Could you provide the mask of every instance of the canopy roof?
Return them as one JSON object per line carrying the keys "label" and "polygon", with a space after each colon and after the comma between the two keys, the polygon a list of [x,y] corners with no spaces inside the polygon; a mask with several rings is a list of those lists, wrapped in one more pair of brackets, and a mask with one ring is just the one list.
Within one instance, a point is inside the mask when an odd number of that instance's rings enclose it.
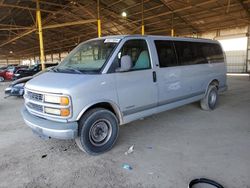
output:
{"label": "canopy roof", "polygon": [[[142,10],[144,19],[145,33],[152,35],[170,35],[171,28],[174,28],[176,35],[181,36],[194,33],[195,34],[233,27],[246,26],[250,24],[250,15],[249,10],[250,0],[144,0],[143,10],[142,7],[142,0],[100,0],[100,16],[102,24],[102,35],[111,35],[140,34],[142,21]],[[97,0],[49,0],[51,1],[40,0],[40,6],[42,17],[44,44],[46,54],[68,51],[74,47],[80,42],[92,38],[97,37]],[[39,43],[36,25],[36,0],[0,0],[0,58],[8,57],[18,58],[33,57],[39,54]],[[126,19],[120,15],[123,11],[127,13]]]}

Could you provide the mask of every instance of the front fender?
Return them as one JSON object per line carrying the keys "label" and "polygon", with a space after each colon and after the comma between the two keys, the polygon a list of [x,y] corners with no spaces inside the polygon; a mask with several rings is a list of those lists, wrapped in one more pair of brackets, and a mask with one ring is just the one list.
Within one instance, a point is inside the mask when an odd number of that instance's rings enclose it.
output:
{"label": "front fender", "polygon": [[119,107],[118,106],[114,101],[108,100],[97,100],[99,101],[94,101],[85,106],[80,112],[77,117],[77,121],[79,121],[79,120],[86,111],[92,107],[92,106],[97,105],[100,103],[107,103],[111,105],[114,110],[119,121],[120,125],[123,124],[123,117]]}

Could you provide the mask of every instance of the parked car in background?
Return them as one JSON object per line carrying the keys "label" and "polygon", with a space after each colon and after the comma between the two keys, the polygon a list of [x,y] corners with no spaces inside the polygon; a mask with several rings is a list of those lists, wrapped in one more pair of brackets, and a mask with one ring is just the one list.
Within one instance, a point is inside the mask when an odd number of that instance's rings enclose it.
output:
{"label": "parked car in background", "polygon": [[53,71],[47,72],[27,82],[25,86],[25,106],[22,110],[22,115],[25,122],[34,132],[44,137],[62,139],[74,139],[81,150],[93,155],[101,154],[111,149],[117,139],[120,125],[187,104],[198,101],[203,110],[215,110],[218,100],[218,93],[227,90],[225,58],[219,42],[212,40],[158,36],[112,36],[89,40],[80,44],[74,49],[69,54]]}
{"label": "parked car in background", "polygon": [[11,96],[16,96],[20,97],[23,96],[24,92],[24,87],[26,82],[33,78],[33,76],[27,76],[29,77],[24,77],[14,81],[5,89],[5,98]]}
{"label": "parked car in background", "polygon": [[[29,68],[24,69],[20,69],[17,71],[16,72],[13,77],[14,80],[29,76],[32,76],[37,73],[41,71],[42,69],[42,68],[41,64],[36,64],[34,65]],[[45,64],[45,68],[46,68],[58,65],[59,64],[51,63],[47,63]]]}
{"label": "parked car in background", "polygon": [[7,72],[7,67],[1,67],[0,70],[0,82],[4,81],[5,80],[6,70]]}
{"label": "parked car in background", "polygon": [[14,75],[18,70],[23,69],[27,69],[28,67],[29,66],[21,65],[17,65],[19,66],[14,66],[7,68],[5,75],[5,80],[13,80],[14,76]]}
{"label": "parked car in background", "polygon": [[5,98],[10,96],[14,96],[21,97],[24,95],[24,87],[26,83],[27,82],[33,78],[45,72],[49,71],[55,67],[50,67],[48,68],[43,71],[41,71],[36,74],[32,76],[29,76],[18,79],[12,82],[5,90]]}
{"label": "parked car in background", "polygon": [[2,66],[1,68],[0,66],[0,71],[8,68],[6,67],[8,66]]}
{"label": "parked car in background", "polygon": [[0,69],[0,81],[8,80],[12,80],[15,72],[20,69],[24,68],[28,68],[28,66],[20,65],[10,65],[2,67]]}

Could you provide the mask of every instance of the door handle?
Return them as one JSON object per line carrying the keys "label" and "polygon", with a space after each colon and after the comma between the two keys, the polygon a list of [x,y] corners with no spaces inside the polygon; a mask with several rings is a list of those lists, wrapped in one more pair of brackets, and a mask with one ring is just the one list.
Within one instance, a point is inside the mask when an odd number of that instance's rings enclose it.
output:
{"label": "door handle", "polygon": [[157,76],[155,71],[153,71],[152,75],[153,73],[153,82],[156,82],[157,80]]}

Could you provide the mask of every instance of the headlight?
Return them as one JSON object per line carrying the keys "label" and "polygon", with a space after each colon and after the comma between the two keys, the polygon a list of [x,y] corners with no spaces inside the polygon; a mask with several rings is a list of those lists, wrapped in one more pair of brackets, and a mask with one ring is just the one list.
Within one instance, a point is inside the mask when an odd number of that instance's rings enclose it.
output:
{"label": "headlight", "polygon": [[63,96],[57,96],[49,95],[45,95],[44,97],[44,101],[48,103],[51,103],[58,104],[66,106],[69,105],[69,97]]}
{"label": "headlight", "polygon": [[14,76],[20,76],[20,74],[14,74]]}
{"label": "headlight", "polygon": [[45,113],[54,115],[66,117],[70,115],[70,110],[67,108],[63,109],[65,108],[61,109],[53,108],[45,107],[44,109]]}

